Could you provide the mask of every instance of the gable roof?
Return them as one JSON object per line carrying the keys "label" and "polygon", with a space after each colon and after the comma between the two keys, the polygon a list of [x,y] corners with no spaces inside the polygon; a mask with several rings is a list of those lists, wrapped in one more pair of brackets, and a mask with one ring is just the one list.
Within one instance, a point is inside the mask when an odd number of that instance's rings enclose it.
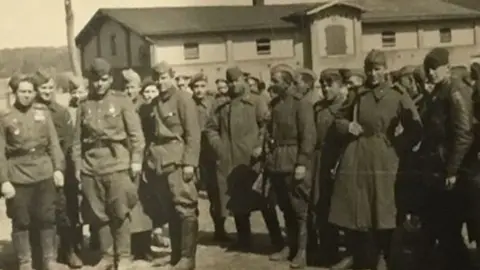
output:
{"label": "gable roof", "polygon": [[[309,11],[320,10],[324,7],[332,6],[332,3],[324,2],[325,3],[281,5],[249,6],[216,6],[182,7],[129,8],[119,8],[99,9],[92,18],[77,36],[76,40],[77,44],[82,44],[82,40],[89,39],[91,31],[99,28],[91,26],[108,19],[113,20],[143,37],[148,38],[165,35],[189,34],[211,32],[226,32],[246,30],[277,29],[286,29],[295,27],[294,23],[285,19],[292,16],[305,16]],[[362,23],[398,22],[409,21],[480,18],[480,11],[475,10],[438,0],[335,0],[335,4],[344,4],[362,11]]]}
{"label": "gable roof", "polygon": [[443,1],[467,8],[472,9],[479,11],[480,11],[480,1],[478,0],[443,0]]}

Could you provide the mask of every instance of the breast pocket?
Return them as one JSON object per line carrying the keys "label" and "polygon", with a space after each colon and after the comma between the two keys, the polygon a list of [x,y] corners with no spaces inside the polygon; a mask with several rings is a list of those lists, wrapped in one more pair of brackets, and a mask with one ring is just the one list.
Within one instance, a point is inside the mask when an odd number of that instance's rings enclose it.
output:
{"label": "breast pocket", "polygon": [[22,143],[23,141],[23,137],[26,135],[25,132],[24,128],[20,125],[16,124],[9,124],[6,126],[7,134],[7,143],[16,144]]}
{"label": "breast pocket", "polygon": [[113,113],[108,113],[104,115],[105,127],[105,128],[109,129],[113,129],[123,125],[122,115],[121,112],[117,112]]}

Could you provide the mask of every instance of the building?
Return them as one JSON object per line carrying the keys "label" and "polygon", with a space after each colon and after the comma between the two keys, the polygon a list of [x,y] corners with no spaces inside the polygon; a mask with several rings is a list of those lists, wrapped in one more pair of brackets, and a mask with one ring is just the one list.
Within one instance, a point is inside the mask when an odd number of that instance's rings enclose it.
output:
{"label": "building", "polygon": [[109,60],[116,69],[131,67],[144,74],[153,63],[163,60],[173,64],[178,74],[192,74],[201,70],[213,79],[224,76],[225,69],[229,66],[236,65],[267,80],[269,67],[277,63],[287,63],[293,66],[312,67],[317,73],[327,67],[362,67],[365,54],[372,49],[380,49],[386,51],[390,68],[398,68],[406,64],[420,63],[427,51],[434,47],[440,46],[449,48],[454,64],[468,63],[472,55],[476,54],[480,43],[480,10],[440,0],[351,0],[285,5],[265,5],[263,1],[253,1],[253,6],[224,6],[123,9],[100,9],[77,36],[76,42],[81,51],[82,66],[86,67],[95,57],[103,57]]}

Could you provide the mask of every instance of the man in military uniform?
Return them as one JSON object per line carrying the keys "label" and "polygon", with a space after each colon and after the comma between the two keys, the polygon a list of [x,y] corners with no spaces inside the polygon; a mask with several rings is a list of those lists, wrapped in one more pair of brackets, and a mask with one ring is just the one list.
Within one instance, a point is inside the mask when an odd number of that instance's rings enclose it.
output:
{"label": "man in military uniform", "polygon": [[200,155],[198,171],[199,181],[201,181],[200,185],[205,186],[208,196],[210,204],[210,213],[214,226],[214,239],[219,242],[228,242],[231,240],[225,230],[225,221],[228,216],[228,213],[222,205],[225,204],[224,198],[217,188],[219,184],[216,175],[216,160],[215,155],[211,146],[208,142],[205,131],[207,121],[213,114],[215,103],[214,97],[208,96],[207,93],[207,88],[208,78],[202,73],[198,73],[193,76],[190,82],[190,86],[193,92],[193,99],[195,102],[199,119],[199,125],[202,132]]}
{"label": "man in military uniform", "polygon": [[40,246],[43,256],[42,268],[46,270],[58,269],[56,262],[56,247],[55,243],[56,235],[55,225],[56,221],[56,207],[55,203],[57,196],[56,187],[61,188],[64,184],[63,172],[65,167],[64,156],[62,152],[51,114],[46,106],[35,102],[36,92],[33,78],[21,75],[12,77],[10,82],[15,98],[15,103],[9,112],[2,116],[1,121],[0,137],[5,140],[0,150],[2,163],[7,165],[9,171],[3,170],[1,179],[2,183],[1,189],[3,194],[7,199],[7,214],[12,220],[12,242],[16,252],[18,265],[20,270],[32,270],[31,247],[29,237],[29,231],[32,227],[40,229]]}
{"label": "man in military uniform", "polygon": [[88,78],[90,82],[90,96],[78,107],[72,154],[75,164],[76,176],[81,182],[83,194],[88,206],[84,213],[84,220],[98,232],[100,248],[103,256],[96,268],[101,269],[106,269],[110,267],[116,262],[118,269],[125,269],[130,267],[131,246],[130,239],[130,211],[138,202],[137,190],[132,180],[141,172],[142,166],[144,143],[144,138],[139,117],[132,103],[126,95],[111,89],[112,79],[110,64],[103,59],[97,58],[93,62],[88,71]]}
{"label": "man in military uniform", "polygon": [[66,169],[64,174],[66,177],[65,185],[63,189],[59,191],[57,215],[57,231],[60,237],[59,256],[60,261],[67,264],[72,268],[82,268],[82,261],[78,255],[80,251],[80,245],[83,240],[83,234],[79,219],[78,182],[75,178],[73,163],[70,156],[73,137],[73,125],[72,118],[68,110],[59,104],[54,99],[54,93],[56,86],[53,76],[42,70],[38,70],[34,75],[34,79],[35,87],[38,93],[38,102],[44,104],[50,112],[57,132],[59,141],[66,159]]}
{"label": "man in military uniform", "polygon": [[176,82],[176,85],[179,90],[184,91],[190,94],[192,94],[192,89],[189,87],[190,83],[191,77],[184,74],[177,74],[179,75],[175,78]]}
{"label": "man in military uniform", "polygon": [[419,91],[415,82],[413,75],[416,66],[408,65],[403,67],[398,71],[398,78],[395,84],[394,85],[409,95],[413,100],[419,95]]}
{"label": "man in military uniform", "polygon": [[139,108],[142,103],[143,99],[140,93],[142,88],[141,85],[142,85],[142,81],[138,73],[137,73],[132,69],[126,69],[121,72],[123,73],[122,74],[124,79],[125,87],[125,91],[128,96],[132,99],[132,101],[137,109]]}
{"label": "man in military uniform", "polygon": [[271,77],[278,96],[272,101],[271,124],[269,130],[272,147],[272,151],[267,162],[267,168],[270,174],[272,185],[278,200],[279,205],[284,215],[287,232],[287,245],[281,252],[271,255],[271,260],[276,261],[287,260],[292,257],[291,268],[305,268],[306,262],[308,199],[310,195],[311,180],[309,174],[311,160],[315,145],[316,134],[313,114],[313,106],[295,86],[294,75],[292,68],[286,65],[278,65],[271,69]]}
{"label": "man in military uniform", "polygon": [[217,90],[217,92],[215,96],[215,102],[218,106],[219,105],[223,103],[229,99],[228,90],[228,85],[226,80],[222,78],[221,79],[217,79],[215,82]]}
{"label": "man in military uniform", "polygon": [[158,197],[169,209],[169,230],[172,250],[170,264],[177,270],[190,270],[195,268],[195,263],[198,228],[198,193],[195,183],[195,169],[198,165],[200,149],[201,133],[196,106],[190,94],[176,88],[173,71],[169,64],[165,62],[160,62],[153,67],[152,79],[156,82],[161,94],[151,103],[154,107],[155,137],[149,147],[147,157],[147,162],[150,168],[156,172],[157,179],[151,183],[158,192]]}
{"label": "man in military uniform", "polygon": [[442,48],[435,48],[428,53],[423,62],[424,70],[429,81],[435,86],[425,107],[425,111],[422,116],[425,131],[422,143],[418,151],[423,159],[423,174],[422,179],[426,180],[427,190],[423,207],[420,211],[422,222],[432,245],[438,240],[438,250],[443,261],[441,265],[447,269],[468,269],[468,252],[462,237],[462,226],[465,220],[465,181],[457,181],[463,178],[462,167],[466,154],[470,147],[473,140],[472,125],[472,101],[469,95],[470,90],[463,84],[451,79],[449,69],[449,54],[447,50]]}

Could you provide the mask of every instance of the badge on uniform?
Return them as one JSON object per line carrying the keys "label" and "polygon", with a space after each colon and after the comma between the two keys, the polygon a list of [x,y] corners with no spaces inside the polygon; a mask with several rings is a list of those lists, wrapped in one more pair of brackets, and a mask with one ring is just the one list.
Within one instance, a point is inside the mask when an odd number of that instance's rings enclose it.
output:
{"label": "badge on uniform", "polygon": [[114,115],[116,111],[114,106],[111,104],[110,103],[109,113],[113,115],[113,113]]}
{"label": "badge on uniform", "polygon": [[43,111],[37,110],[36,109],[34,116],[34,120],[37,121],[44,121],[45,119],[45,115]]}
{"label": "badge on uniform", "polygon": [[166,114],[166,117],[171,117],[175,115],[175,113],[174,112],[170,112]]}
{"label": "badge on uniform", "polygon": [[12,122],[13,122],[13,134],[17,136],[18,135],[20,134],[20,130],[17,126],[18,121],[15,117]]}

